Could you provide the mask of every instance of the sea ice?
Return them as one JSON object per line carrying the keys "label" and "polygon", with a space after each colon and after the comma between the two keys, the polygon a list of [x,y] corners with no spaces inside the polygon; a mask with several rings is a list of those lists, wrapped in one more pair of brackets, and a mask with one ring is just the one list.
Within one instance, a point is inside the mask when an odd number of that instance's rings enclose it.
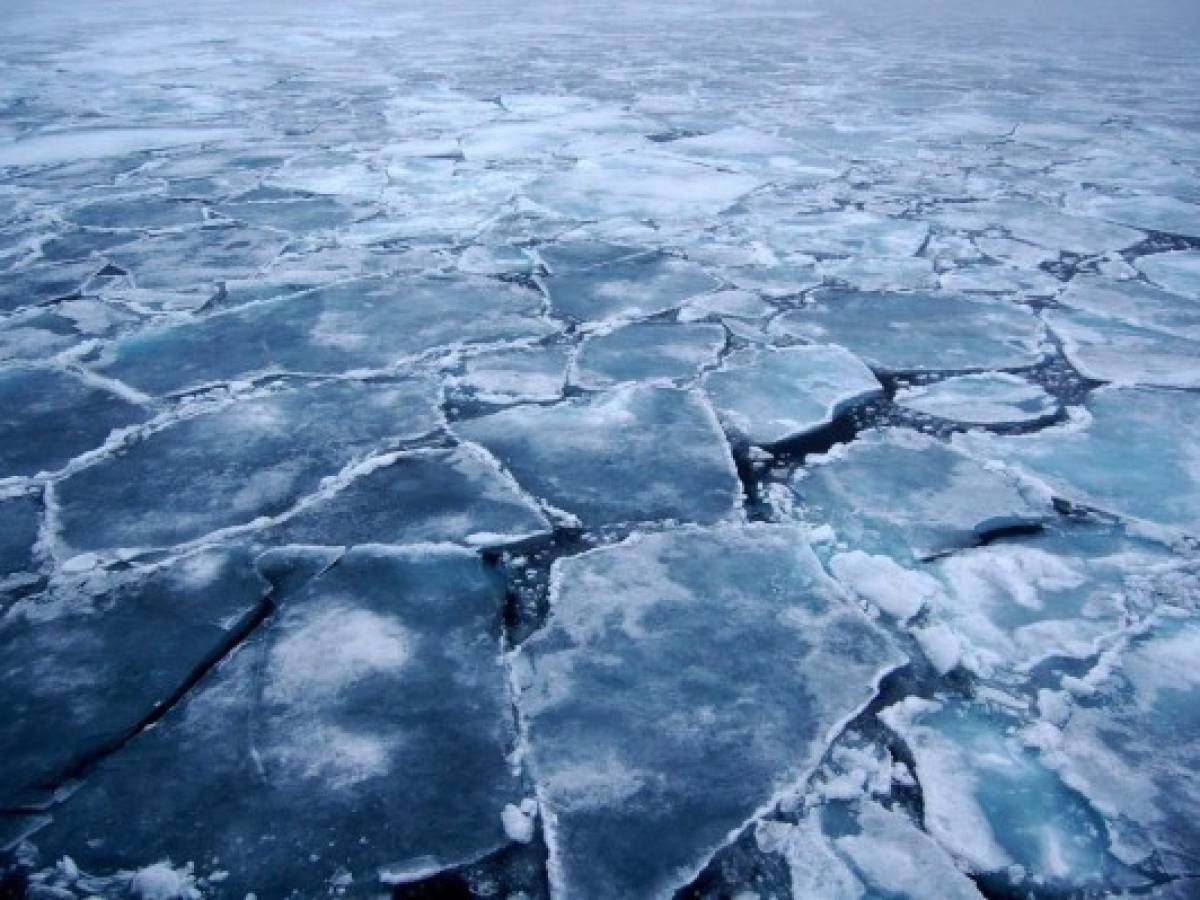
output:
{"label": "sea ice", "polygon": [[218,870],[228,874],[209,885],[215,897],[324,895],[339,872],[349,873],[355,886],[378,887],[381,870],[420,867],[434,870],[477,859],[505,843],[501,812],[524,795],[506,757],[515,740],[509,693],[499,654],[503,585],[473,552],[428,545],[417,548],[356,547],[296,593],[282,597],[278,611],[152,730],[100,765],[32,840],[47,861],[68,854],[90,873],[129,870],[163,858],[193,860],[203,879]]}
{"label": "sea ice", "polygon": [[1047,323],[1062,341],[1064,354],[1080,373],[1091,379],[1118,384],[1186,388],[1200,388],[1200,341],[1139,327],[1077,310],[1047,310],[1043,315]]}
{"label": "sea ice", "polygon": [[1138,269],[1149,279],[1165,289],[1193,300],[1200,298],[1200,251],[1176,251],[1140,257],[1136,262]]}
{"label": "sea ice", "polygon": [[603,333],[590,336],[582,345],[576,358],[572,380],[575,385],[588,389],[599,389],[623,382],[636,381],[644,383],[693,379],[702,367],[714,365],[726,342],[726,331],[720,325],[703,323],[685,324],[652,321],[634,323]]}
{"label": "sea ice", "polygon": [[964,701],[908,699],[884,710],[879,717],[902,738],[916,761],[916,774],[922,788],[926,829],[932,838],[975,873],[1006,873],[1027,890],[1038,887],[1054,891],[1094,889],[1104,883],[1106,873],[1120,867],[1109,854],[1101,817],[1040,761],[1036,751],[1024,746],[1011,732],[1011,723],[1004,715]]}
{"label": "sea ice", "polygon": [[900,406],[943,419],[974,425],[1004,425],[1037,423],[1053,418],[1060,412],[1057,402],[1041,386],[1015,375],[999,372],[957,376],[931,383],[901,389],[896,392],[894,400]]}
{"label": "sea ice", "polygon": [[571,271],[545,279],[544,285],[555,313],[583,322],[594,322],[612,319],[644,317],[676,308],[693,296],[712,290],[719,283],[695,263],[655,253],[629,257],[603,265]]}
{"label": "sea ice", "polygon": [[1027,435],[1004,436],[973,434],[957,438],[975,454],[1008,462],[1049,486],[1054,493],[1066,499],[1112,513],[1164,527],[1195,533],[1200,527],[1200,463],[1191,439],[1200,426],[1200,397],[1190,392],[1108,387],[1094,390],[1086,402],[1087,416],[1076,422]]}
{"label": "sea ice", "polygon": [[420,450],[397,454],[371,466],[369,471],[356,477],[331,496],[313,503],[264,533],[260,539],[276,543],[342,545],[453,542],[492,546],[518,543],[550,533],[550,525],[534,503],[517,492],[512,484],[476,452],[462,448],[453,450]]}
{"label": "sea ice", "polygon": [[704,376],[703,385],[726,428],[756,445],[771,445],[819,430],[852,407],[882,394],[882,388],[873,374],[856,356],[838,346],[811,345],[774,350],[744,350],[727,358],[723,367]]}
{"label": "sea ice", "polygon": [[873,430],[801,473],[791,482],[809,521],[829,523],[840,541],[868,553],[888,555],[899,561],[927,558],[978,543],[987,532],[1018,526],[1035,526],[1050,517],[1050,506],[1022,488],[1015,479],[982,466],[979,462],[933,439],[909,431]]}
{"label": "sea ice", "polygon": [[833,730],[869,700],[880,677],[903,659],[883,633],[842,597],[821,570],[800,530],[785,526],[752,525],[645,535],[554,564],[550,624],[521,647],[516,671],[525,673],[517,703],[527,727],[529,765],[543,805],[556,893],[600,898],[667,897],[779,792],[796,783],[818,761]]}
{"label": "sea ice", "polygon": [[458,434],[487,448],[506,466],[525,489],[592,526],[669,519],[706,524],[738,516],[741,492],[733,460],[715,415],[698,393],[673,389],[635,386],[552,405],[517,407],[479,418],[459,421],[451,426]]}
{"label": "sea ice", "polygon": [[68,583],[14,604],[0,619],[0,644],[5,662],[0,667],[0,700],[7,711],[0,726],[0,807],[45,800],[73,772],[74,767],[118,746],[232,639],[236,631],[261,611],[268,586],[256,573],[246,551],[210,550],[147,573],[127,573],[89,589]]}
{"label": "sea ice", "polygon": [[81,453],[100,447],[112,431],[145,421],[151,415],[146,409],[118,395],[57,369],[12,367],[0,369],[0,476],[28,476],[58,470]]}
{"label": "sea ice", "polygon": [[462,362],[462,374],[452,377],[453,385],[477,400],[489,403],[509,403],[517,401],[549,401],[561,398],[566,382],[570,348],[564,344],[549,344],[540,346],[496,349],[471,355]]}
{"label": "sea ice", "polygon": [[170,424],[89,467],[80,470],[55,486],[62,540],[77,550],[160,547],[191,540],[217,529],[248,523],[259,517],[278,515],[347,465],[395,441],[422,436],[441,425],[435,384],[422,380],[357,384],[333,382],[283,391],[234,403]]}
{"label": "sea ice", "polygon": [[[367,280],[332,286],[294,297],[280,297],[179,324],[149,329],[107,347],[94,365],[105,374],[152,393],[166,393],[204,384],[269,372],[338,373],[350,370],[389,368],[402,358],[445,346],[543,336],[552,329],[540,316],[542,299],[536,292],[492,281],[426,279],[400,284],[382,280]],[[215,345],[223,348],[221,355],[210,352]]]}
{"label": "sea ice", "polygon": [[1036,316],[1027,309],[1006,300],[983,297],[973,298],[949,294],[900,293],[892,294],[833,291],[820,292],[814,306],[786,312],[771,324],[774,334],[815,342],[841,344],[875,368],[889,372],[944,370],[952,371],[1030,367],[1041,358],[1041,327]]}

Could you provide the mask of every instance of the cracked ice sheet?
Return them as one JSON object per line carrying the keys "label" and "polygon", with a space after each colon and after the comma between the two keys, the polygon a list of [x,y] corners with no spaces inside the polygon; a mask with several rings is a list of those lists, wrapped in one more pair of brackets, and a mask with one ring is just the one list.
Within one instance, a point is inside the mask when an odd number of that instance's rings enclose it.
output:
{"label": "cracked ice sheet", "polygon": [[59,470],[78,455],[101,446],[113,431],[144,422],[150,415],[148,410],[111,392],[91,385],[79,377],[58,370],[13,367],[0,370],[0,479],[12,476],[27,476]]}
{"label": "cracked ice sheet", "polygon": [[656,253],[650,253],[625,258],[553,276],[542,281],[554,312],[581,322],[597,322],[612,319],[645,317],[677,308],[691,297],[710,291],[718,286],[718,282],[695,263]]}
{"label": "cracked ice sheet", "polygon": [[224,870],[225,880],[212,879],[206,897],[325,895],[347,871],[355,884],[378,888],[381,873],[437,869],[474,860],[504,844],[501,810],[524,796],[506,758],[516,738],[500,652],[500,626],[504,586],[473,552],[428,544],[413,548],[356,547],[307,585],[282,598],[280,610],[154,729],[102,763],[32,840],[47,863],[67,853],[87,872],[130,870],[161,859],[192,860],[202,878]]}
{"label": "cracked ice sheet", "polygon": [[534,183],[526,192],[531,199],[560,214],[581,219],[606,218],[664,219],[675,221],[709,217],[728,207],[763,183],[750,175],[730,173],[651,151],[635,151],[581,160],[569,171]]}
{"label": "cracked ice sheet", "polygon": [[592,527],[628,522],[673,521],[709,523],[740,518],[741,489],[733,459],[715,415],[698,392],[641,386],[633,386],[549,406],[520,406],[479,418],[452,423],[455,433],[486,448],[507,468],[525,490]]}
{"label": "cracked ice sheet", "polygon": [[999,459],[1047,486],[1056,496],[1150,525],[1161,531],[1196,533],[1200,526],[1200,453],[1192,439],[1200,425],[1200,397],[1190,392],[1107,387],[1094,390],[1086,402],[1086,412],[1070,423],[1028,435],[999,436],[974,433],[955,437],[955,442],[981,458]]}
{"label": "cracked ice sheet", "polygon": [[59,535],[66,548],[77,550],[163,547],[192,540],[219,529],[248,524],[261,517],[277,516],[349,464],[388,447],[388,443],[422,436],[441,426],[438,386],[426,380],[364,383],[334,382],[285,390],[226,405],[166,425],[89,466],[78,470],[55,486]]}
{"label": "cracked ice sheet", "polygon": [[512,545],[549,535],[551,526],[533,501],[519,493],[514,484],[502,476],[489,457],[468,446],[452,450],[421,450],[382,457],[326,499],[317,500],[256,537],[260,540],[276,543],[346,546],[370,543],[403,545],[420,543],[453,542],[486,547]]}
{"label": "cracked ice sheet", "polygon": [[1035,423],[1053,418],[1060,412],[1058,402],[1038,385],[1019,376],[998,372],[951,377],[941,381],[899,389],[893,400],[900,406],[943,419],[977,425],[1003,425]]}
{"label": "cracked ice sheet", "polygon": [[257,576],[245,550],[211,550],[189,556],[161,569],[100,579],[98,584],[65,582],[44,593],[18,602],[0,619],[0,644],[5,662],[0,667],[0,700],[7,712],[0,727],[0,807],[46,800],[76,765],[126,739],[147,715],[151,714],[262,608],[268,584]]}
{"label": "cracked ice sheet", "polygon": [[1064,354],[1081,374],[1094,380],[1130,386],[1200,388],[1200,342],[1153,330],[1145,329],[1075,310],[1048,310],[1043,315],[1047,323],[1062,341]]}
{"label": "cracked ice sheet", "polygon": [[[294,297],[283,297],[171,326],[147,330],[105,348],[94,366],[105,374],[152,393],[166,393],[200,385],[274,371],[316,373],[389,368],[404,357],[454,345],[545,336],[553,329],[540,318],[542,299],[536,292],[490,280],[442,280],[429,278],[413,282],[368,280],[329,287]],[[215,345],[225,349],[219,356],[208,351]]]}
{"label": "cracked ice sheet", "polygon": [[790,486],[804,506],[804,518],[813,524],[826,523],[832,527],[839,546],[851,547],[903,560],[928,558],[977,543],[991,530],[1040,524],[1051,516],[1050,504],[1015,478],[991,469],[938,441],[911,431],[891,429],[869,431],[798,472]]}
{"label": "cracked ice sheet", "polygon": [[633,323],[608,332],[591,336],[582,344],[575,361],[572,383],[587,389],[602,389],[618,383],[631,382],[650,383],[692,379],[701,368],[715,364],[726,341],[726,330],[717,324],[655,322]]}
{"label": "cracked ice sheet", "polygon": [[771,331],[775,336],[842,345],[880,371],[891,372],[1020,368],[1035,364],[1042,357],[1042,326],[1031,310],[1007,300],[946,294],[845,292],[833,290],[818,293],[815,305],[786,312],[772,322]]}
{"label": "cracked ice sheet", "polygon": [[731,355],[720,370],[707,373],[702,382],[726,428],[756,445],[771,445],[811,433],[829,424],[849,409],[883,393],[882,387],[868,368],[854,355],[838,346],[803,346],[770,351],[746,350]]}
{"label": "cracked ice sheet", "polygon": [[823,573],[799,529],[785,526],[751,525],[645,535],[554,564],[550,624],[521,647],[514,662],[529,765],[544,806],[553,882],[560,893],[598,898],[663,897],[685,884],[716,850],[812,769],[836,730],[871,698],[882,675],[904,661],[885,634],[842,596]]}

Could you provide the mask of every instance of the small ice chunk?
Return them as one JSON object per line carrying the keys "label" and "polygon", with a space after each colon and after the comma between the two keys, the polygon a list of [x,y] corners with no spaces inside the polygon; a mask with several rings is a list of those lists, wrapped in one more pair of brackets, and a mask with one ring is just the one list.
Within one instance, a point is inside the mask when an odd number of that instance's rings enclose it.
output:
{"label": "small ice chunk", "polygon": [[200,900],[202,894],[196,887],[194,878],[190,866],[179,869],[173,868],[169,861],[162,861],[145,867],[134,873],[129,880],[130,893],[139,900]]}
{"label": "small ice chunk", "polygon": [[862,599],[874,605],[887,614],[903,622],[913,617],[941,593],[941,584],[930,575],[901,566],[888,556],[870,555],[859,550],[834,555],[829,564],[830,569],[835,578]]}

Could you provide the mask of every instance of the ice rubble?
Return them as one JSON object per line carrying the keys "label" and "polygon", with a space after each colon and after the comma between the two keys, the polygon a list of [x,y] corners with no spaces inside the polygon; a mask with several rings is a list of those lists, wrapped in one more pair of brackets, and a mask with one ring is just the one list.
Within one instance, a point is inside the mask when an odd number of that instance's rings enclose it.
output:
{"label": "ice rubble", "polygon": [[882,388],[873,374],[857,357],[840,347],[813,345],[774,350],[747,350],[730,355],[720,369],[706,374],[701,381],[727,430],[756,445],[770,445],[808,434],[827,425],[850,408],[882,393]]}
{"label": "ice rubble", "polygon": [[883,633],[837,593],[796,527],[752,525],[644,535],[555,564],[549,625],[522,646],[516,668],[530,769],[542,800],[556,894],[591,897],[670,897],[738,829],[816,763],[832,731],[869,699],[879,678],[903,659]]}
{"label": "ice rubble", "polygon": [[[429,545],[407,549],[364,547],[353,549],[306,585],[280,598],[277,613],[156,727],[101,764],[32,840],[48,860],[67,853],[87,872],[131,870],[163,858],[192,860],[206,896],[242,898],[248,893],[320,895],[337,883],[378,887],[381,870],[441,868],[480,857],[506,841],[500,813],[523,794],[506,758],[516,737],[500,659],[499,627],[504,586],[471,552]],[[179,652],[173,641],[162,649]]]}
{"label": "ice rubble", "polygon": [[992,372],[951,377],[940,381],[903,388],[896,392],[894,400],[900,406],[943,419],[975,425],[1008,425],[1038,423],[1054,418],[1060,411],[1058,403],[1040,386],[1016,375],[1000,372]]}
{"label": "ice rubble", "polygon": [[772,332],[778,336],[842,345],[877,369],[889,372],[940,370],[970,370],[1018,368],[1035,364],[1041,356],[1041,328],[1033,313],[1007,300],[946,294],[900,293],[896,294],[830,291],[818,294],[815,305],[785,313],[772,322]]}
{"label": "ice rubble", "polygon": [[951,900],[979,900],[984,896],[941,847],[900,812],[887,809],[866,798],[845,815],[844,834],[822,830],[822,808],[815,809],[797,823],[765,822],[757,828],[757,841],[762,849],[781,854],[789,864],[792,897],[819,897],[823,900],[864,900],[877,897],[894,897],[903,900],[921,900],[934,896]]}
{"label": "ice rubble", "polygon": [[[350,464],[389,447],[390,442],[420,437],[441,426],[437,387],[427,379],[367,383],[335,382],[283,390],[239,402],[200,410],[137,439],[89,467],[79,470],[54,487],[61,540],[73,550],[162,547],[193,540],[213,531],[280,514]],[[106,511],[97,521],[97,509]]]}
{"label": "ice rubble", "polygon": [[1130,865],[1155,858],[1166,872],[1177,875],[1195,872],[1195,849],[1200,838],[1194,811],[1200,800],[1200,717],[1197,705],[1200,688],[1194,661],[1200,645],[1200,630],[1193,610],[1169,609],[1147,633],[1132,640],[1117,658],[1086,681],[1070,680],[1065,712],[1045,742],[1044,760],[1105,815],[1114,854]]}
{"label": "ice rubble", "polygon": [[592,527],[625,522],[668,520],[709,523],[736,518],[740,512],[741,489],[730,451],[713,412],[697,392],[666,388],[631,386],[550,406],[519,406],[480,418],[459,420],[451,425],[457,434],[484,447],[497,457],[527,491]]}
{"label": "ice rubble", "polygon": [[883,711],[879,717],[903,739],[916,761],[916,774],[922,786],[926,828],[931,837],[975,873],[1006,873],[1027,890],[1063,891],[1096,888],[1123,868],[1108,852],[1103,821],[1083,799],[1073,792],[1039,758],[1039,754],[1012,734],[1013,717],[965,701],[908,699]]}

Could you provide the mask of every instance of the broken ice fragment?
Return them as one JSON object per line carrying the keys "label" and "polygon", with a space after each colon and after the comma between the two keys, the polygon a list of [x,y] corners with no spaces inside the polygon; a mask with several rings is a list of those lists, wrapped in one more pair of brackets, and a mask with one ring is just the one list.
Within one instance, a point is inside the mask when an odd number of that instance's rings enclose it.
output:
{"label": "broken ice fragment", "polygon": [[840,347],[815,345],[764,351],[754,350],[740,352],[729,357],[722,368],[704,375],[703,384],[726,427],[755,445],[771,445],[813,432],[829,424],[848,409],[882,393],[882,387],[872,373],[857,357]]}
{"label": "broken ice fragment", "polygon": [[[282,297],[213,314],[205,318],[146,330],[107,347],[96,364],[104,373],[155,394],[267,372],[338,373],[351,370],[388,368],[402,358],[445,346],[543,336],[553,329],[540,317],[542,300],[536,291],[492,281],[469,279],[424,279],[411,283],[369,279],[326,287],[293,297]],[[222,347],[223,353],[213,354],[212,347]]]}
{"label": "broken ice fragment", "polygon": [[103,762],[32,840],[47,860],[69,853],[87,872],[133,869],[162,858],[195,860],[202,877],[215,868],[229,873],[218,889],[221,897],[325,895],[331,879],[349,873],[355,885],[376,886],[384,869],[445,868],[476,859],[506,843],[500,812],[523,795],[506,758],[515,737],[505,674],[498,656],[503,586],[475,553],[428,545],[418,549],[356,547],[298,593],[282,599],[280,609],[152,730]]}
{"label": "broken ice fragment", "polygon": [[909,431],[873,430],[803,472],[792,484],[812,521],[830,523],[840,540],[868,553],[881,553],[898,560],[927,558],[979,542],[988,532],[1020,526],[1035,526],[1050,517],[1049,504],[1024,491],[1015,479],[985,468],[979,462],[933,439]]}
{"label": "broken ice fragment", "polygon": [[1113,529],[1076,527],[1054,529],[959,552],[937,561],[930,570],[941,578],[946,588],[934,603],[930,618],[949,627],[964,644],[969,667],[988,676],[997,668],[1024,673],[1049,657],[1087,659],[1148,612],[1149,600],[1136,601],[1138,580],[1172,559],[1156,545],[1130,539]]}
{"label": "broken ice fragment", "polygon": [[1139,258],[1136,263],[1139,270],[1150,280],[1169,291],[1195,300],[1200,298],[1200,251],[1177,251],[1144,256]]}
{"label": "broken ice fragment", "polygon": [[512,544],[548,534],[550,525],[534,503],[520,494],[498,471],[469,449],[412,451],[387,458],[352,480],[327,499],[316,502],[264,533],[262,539],[275,543],[349,545],[373,543],[406,544],[453,541],[490,546]]}
{"label": "broken ice fragment", "polygon": [[1200,387],[1200,342],[1158,331],[1141,328],[1076,310],[1048,310],[1043,317],[1062,341],[1064,354],[1081,374],[1095,380],[1120,384],[1188,388]]}
{"label": "broken ice fragment", "polygon": [[574,383],[581,387],[595,389],[629,381],[646,382],[691,379],[702,366],[714,364],[727,338],[723,327],[713,324],[678,324],[667,322],[638,322],[590,337],[583,343],[575,363]]}
{"label": "broken ice fragment", "polygon": [[1038,385],[1018,376],[1000,372],[990,372],[952,377],[941,381],[898,390],[894,398],[898,405],[947,420],[976,425],[1003,425],[1035,423],[1051,419],[1059,413],[1059,407],[1054,398]]}
{"label": "broken ice fragment", "polygon": [[209,550],[186,558],[150,573],[125,573],[90,589],[68,583],[17,603],[0,619],[0,703],[7,712],[0,725],[0,807],[44,800],[76,766],[118,746],[161,704],[169,700],[260,611],[267,589],[244,551]]}
{"label": "broken ice fragment", "polygon": [[[1106,818],[1115,853],[1129,864],[1153,862],[1172,875],[1194,872],[1194,853],[1200,834],[1195,812],[1200,804],[1200,683],[1195,663],[1200,647],[1200,630],[1193,616],[1181,616],[1177,609],[1143,637],[1135,639],[1088,693],[1075,699],[1060,739],[1047,749],[1045,758],[1072,788],[1086,796]],[[1194,603],[1195,577],[1173,601]]]}
{"label": "broken ice fragment", "polygon": [[1003,436],[976,434],[961,436],[962,444],[978,455],[1007,461],[1049,486],[1057,495],[1072,501],[1168,528],[1194,532],[1200,529],[1200,463],[1196,459],[1192,437],[1200,426],[1200,397],[1191,392],[1107,387],[1095,390],[1086,401],[1087,419],[1028,435]]}
{"label": "broken ice fragment", "polygon": [[60,370],[13,367],[0,370],[0,478],[16,475],[26,476],[58,470],[81,453],[101,447],[112,430],[146,421],[150,412],[135,403]]}
{"label": "broken ice fragment", "polygon": [[216,529],[248,523],[261,516],[276,516],[348,464],[386,446],[387,441],[423,436],[441,423],[435,386],[426,380],[385,383],[327,383],[309,388],[287,390],[222,406],[212,411],[176,422],[56,484],[63,541],[75,549],[158,547],[192,540]]}
{"label": "broken ice fragment", "polygon": [[528,727],[528,761],[542,801],[557,893],[594,898],[664,897],[683,884],[744,824],[811,769],[823,752],[831,732],[870,699],[881,676],[903,660],[883,632],[843,598],[821,569],[798,528],[752,525],[645,535],[555,563],[550,624],[521,647],[529,678],[517,700]]}
{"label": "broken ice fragment", "polygon": [[659,254],[644,254],[596,267],[569,272],[549,278],[545,282],[552,308],[557,313],[583,322],[611,319],[643,317],[675,308],[694,295],[712,290],[718,283],[695,263]]}
{"label": "broken ice fragment", "polygon": [[581,519],[588,526],[671,519],[704,524],[737,517],[741,492],[732,457],[714,414],[698,393],[673,389],[633,386],[594,396],[569,400],[552,406],[515,407],[481,418],[459,421],[451,426],[458,434],[487,448],[507,467],[526,490]]}
{"label": "broken ice fragment", "polygon": [[875,369],[891,372],[942,370],[966,370],[1017,368],[1032,365],[1040,359],[1041,325],[1030,310],[1007,300],[946,294],[908,293],[886,294],[836,291],[818,293],[816,305],[787,312],[771,323],[774,333],[815,342],[839,344],[857,354]]}

